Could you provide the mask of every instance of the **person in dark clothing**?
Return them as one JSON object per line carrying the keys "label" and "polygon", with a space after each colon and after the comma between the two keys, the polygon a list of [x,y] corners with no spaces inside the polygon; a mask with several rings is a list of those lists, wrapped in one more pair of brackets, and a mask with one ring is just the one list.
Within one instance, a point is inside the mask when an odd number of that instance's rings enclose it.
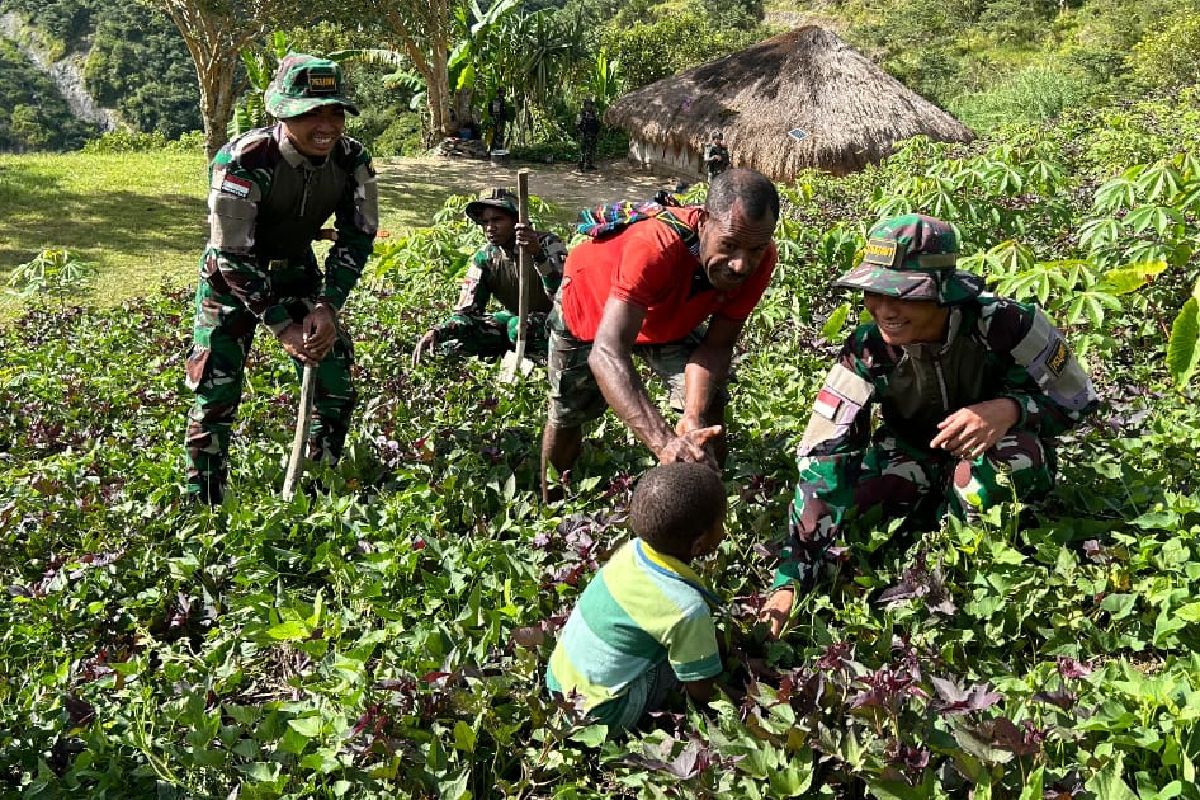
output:
{"label": "person in dark clothing", "polygon": [[600,118],[593,99],[589,98],[584,101],[583,107],[577,117],[576,128],[580,138],[580,171],[597,169],[594,163],[595,153],[600,126]]}

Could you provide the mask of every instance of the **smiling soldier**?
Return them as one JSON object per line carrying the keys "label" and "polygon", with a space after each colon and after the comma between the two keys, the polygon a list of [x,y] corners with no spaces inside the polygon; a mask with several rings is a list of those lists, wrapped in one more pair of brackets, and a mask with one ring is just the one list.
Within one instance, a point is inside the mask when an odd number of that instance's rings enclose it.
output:
{"label": "smiling soldier", "polygon": [[[195,306],[194,338],[186,366],[186,385],[197,395],[189,414],[186,438],[188,496],[208,504],[220,504],[226,482],[231,428],[240,401],[245,362],[259,323],[273,333],[297,366],[316,364],[315,421],[307,445],[310,460],[336,460],[342,450],[356,396],[351,380],[352,343],[337,317],[371,253],[378,225],[377,186],[370,156],[360,143],[343,135],[346,112],[359,113],[344,95],[341,69],[335,62],[295,53],[284,58],[266,94],[265,109],[280,122],[275,126],[253,130],[231,141],[215,156],[210,169],[209,244],[201,259]],[[334,239],[322,275],[310,244],[321,237]],[[334,214],[335,230],[323,232],[322,225]]]}
{"label": "smiling soldier", "polygon": [[[537,231],[527,224],[518,222],[518,198],[506,188],[487,189],[465,207],[466,216],[482,228],[487,244],[473,255],[452,316],[449,320],[426,332],[418,342],[413,354],[414,367],[429,352],[495,358],[514,348],[518,336],[520,290],[518,248],[525,248],[541,283],[531,281],[527,287],[529,313],[527,328],[529,338],[527,354],[543,358],[546,350],[546,315],[562,278],[566,249],[560,238],[553,233]],[[505,310],[486,313],[489,299],[494,296]]]}
{"label": "smiling soldier", "polygon": [[[1095,409],[1097,399],[1090,381],[1059,332],[1037,306],[985,294],[979,277],[954,268],[959,248],[954,228],[939,219],[912,214],[881,221],[869,234],[862,263],[838,280],[836,286],[862,290],[873,321],[854,330],[818,393],[798,453],[799,480],[789,513],[789,534],[772,593],[761,616],[778,635],[790,611],[796,588],[810,585],[847,519],[878,507],[886,518],[905,517],[931,499],[962,520],[977,521],[984,510],[1007,500],[1036,501],[1053,487],[1054,439]],[[871,432],[871,405],[880,405],[882,423]]]}
{"label": "smiling soldier", "polygon": [[[541,473],[544,499],[554,499],[546,478],[548,463],[563,474],[572,467],[581,449],[583,424],[602,415],[608,405],[661,462],[704,462],[716,468],[724,459],[725,386],[734,347],[746,321],[770,281],[777,255],[772,239],[779,213],[779,196],[773,184],[758,172],[743,169],[726,172],[712,182],[705,206],[666,209],[655,204],[627,209],[634,220],[614,233],[577,246],[568,257],[562,286],[551,314],[548,366],[550,389],[548,417],[543,436]],[[672,406],[683,415],[672,429],[649,396],[632,361],[636,353],[670,386]]]}

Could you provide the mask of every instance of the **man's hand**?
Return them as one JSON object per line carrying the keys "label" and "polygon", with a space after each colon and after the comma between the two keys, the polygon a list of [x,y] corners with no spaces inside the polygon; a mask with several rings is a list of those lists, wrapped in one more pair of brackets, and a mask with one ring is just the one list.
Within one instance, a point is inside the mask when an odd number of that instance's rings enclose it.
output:
{"label": "man's hand", "polygon": [[541,245],[532,227],[527,223],[517,222],[514,227],[516,245],[521,248],[524,248],[530,257],[535,259],[540,255],[542,250]]}
{"label": "man's hand", "polygon": [[336,340],[337,330],[337,325],[334,311],[328,306],[323,304],[318,306],[307,315],[302,323],[303,329],[308,335],[305,341],[307,351],[311,358],[317,362],[321,361],[327,356]]}
{"label": "man's hand", "polygon": [[1021,417],[1016,402],[1008,398],[999,398],[994,400],[984,401],[955,411],[938,424],[939,432],[930,443],[931,447],[944,449],[960,459],[972,460],[981,456],[994,446]]}
{"label": "man's hand", "polygon": [[306,341],[306,331],[304,323],[292,323],[279,334],[278,338],[285,351],[289,355],[305,364],[315,364],[320,360],[314,358],[309,351]]}
{"label": "man's hand", "polygon": [[759,621],[767,625],[772,638],[778,638],[790,616],[795,597],[795,589],[789,586],[785,586],[773,592],[766,600],[759,613]]}
{"label": "man's hand", "polygon": [[436,329],[429,329],[418,342],[412,354],[412,367],[417,367],[422,359],[433,351],[437,344]]}
{"label": "man's hand", "polygon": [[715,470],[720,469],[714,457],[705,447],[708,441],[720,435],[722,431],[721,424],[705,427],[692,429],[668,441],[656,454],[662,464],[681,462],[693,462],[706,464]]}

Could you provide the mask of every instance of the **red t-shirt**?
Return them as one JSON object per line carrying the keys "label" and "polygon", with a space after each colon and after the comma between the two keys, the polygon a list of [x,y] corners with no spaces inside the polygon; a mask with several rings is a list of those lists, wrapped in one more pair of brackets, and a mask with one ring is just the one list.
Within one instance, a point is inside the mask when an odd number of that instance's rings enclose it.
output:
{"label": "red t-shirt", "polygon": [[[575,338],[593,342],[607,301],[610,296],[648,309],[636,340],[637,344],[658,344],[679,341],[714,314],[736,321],[745,320],[758,302],[770,280],[778,256],[774,243],[769,246],[757,270],[733,292],[718,292],[705,281],[703,291],[693,292],[693,277],[702,269],[679,235],[664,223],[652,219],[634,223],[618,234],[596,241],[584,242],[573,249],[566,260],[562,296],[564,321]],[[692,207],[670,211],[694,229],[701,209]]]}

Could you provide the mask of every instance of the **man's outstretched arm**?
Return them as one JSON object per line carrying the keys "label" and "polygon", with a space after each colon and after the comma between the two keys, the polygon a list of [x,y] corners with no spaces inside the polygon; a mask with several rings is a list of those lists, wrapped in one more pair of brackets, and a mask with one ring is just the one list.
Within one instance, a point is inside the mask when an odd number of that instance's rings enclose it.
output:
{"label": "man's outstretched arm", "polygon": [[646,313],[643,307],[611,297],[606,304],[589,359],[589,366],[608,404],[642,442],[664,463],[679,461],[707,462],[712,460],[702,446],[720,431],[719,427],[698,429],[678,437],[651,400],[632,361],[632,350]]}

